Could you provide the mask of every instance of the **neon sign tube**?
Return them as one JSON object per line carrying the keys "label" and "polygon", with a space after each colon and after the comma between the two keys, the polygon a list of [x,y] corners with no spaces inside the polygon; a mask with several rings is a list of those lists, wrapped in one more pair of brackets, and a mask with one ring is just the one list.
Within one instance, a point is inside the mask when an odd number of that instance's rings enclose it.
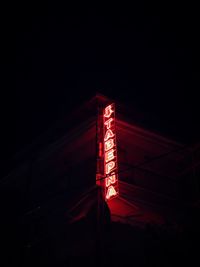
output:
{"label": "neon sign tube", "polygon": [[104,165],[105,187],[105,196],[106,200],[109,200],[115,197],[119,194],[118,185],[118,173],[117,175],[118,169],[116,139],[115,118],[115,107],[114,103],[112,103],[105,108],[103,112],[103,135],[104,149],[103,147],[104,153]]}

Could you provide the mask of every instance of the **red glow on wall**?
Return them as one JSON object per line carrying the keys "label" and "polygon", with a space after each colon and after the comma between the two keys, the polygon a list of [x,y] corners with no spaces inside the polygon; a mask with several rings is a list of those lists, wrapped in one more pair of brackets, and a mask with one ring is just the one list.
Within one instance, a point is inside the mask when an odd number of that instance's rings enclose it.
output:
{"label": "red glow on wall", "polygon": [[101,158],[103,154],[102,147],[102,143],[100,141],[99,146],[99,157]]}
{"label": "red glow on wall", "polygon": [[105,196],[106,200],[108,200],[112,198],[117,196],[119,192],[118,187],[118,177],[117,170],[118,172],[117,155],[116,139],[115,118],[115,107],[114,103],[109,105],[105,108],[103,112],[103,116],[104,120],[103,119],[104,147],[104,174],[106,178],[105,179]]}

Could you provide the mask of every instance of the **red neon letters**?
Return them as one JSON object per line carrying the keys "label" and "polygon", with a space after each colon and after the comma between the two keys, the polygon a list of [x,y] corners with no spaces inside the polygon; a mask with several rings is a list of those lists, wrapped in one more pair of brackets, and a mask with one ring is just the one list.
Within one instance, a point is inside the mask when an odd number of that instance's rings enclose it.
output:
{"label": "red neon letters", "polygon": [[110,105],[106,107],[104,113],[104,117],[109,118],[114,111],[112,109],[112,105]]}
{"label": "red neon letters", "polygon": [[104,143],[105,149],[105,151],[109,151],[108,150],[113,148],[114,146],[114,139],[110,139]]}
{"label": "red neon letters", "polygon": [[114,187],[112,186],[113,185],[109,186],[107,191],[106,198],[107,199],[111,198],[112,197],[117,195],[117,193]]}
{"label": "red neon letters", "polygon": [[109,138],[114,137],[114,134],[111,129],[107,129],[104,137],[104,141],[107,141]]}
{"label": "red neon letters", "polygon": [[105,180],[105,194],[106,200],[108,200],[118,195],[118,185],[117,164],[117,156],[116,141],[115,120],[115,108],[114,104],[112,104],[107,106],[104,110],[104,115],[103,113],[104,121],[104,173],[106,177]]}
{"label": "red neon letters", "polygon": [[106,187],[109,187],[111,183],[112,184],[115,184],[116,182],[116,175],[114,174],[106,178]]}
{"label": "red neon letters", "polygon": [[115,167],[115,162],[113,161],[110,162],[105,164],[106,174],[107,175],[111,173],[111,170],[112,172]]}

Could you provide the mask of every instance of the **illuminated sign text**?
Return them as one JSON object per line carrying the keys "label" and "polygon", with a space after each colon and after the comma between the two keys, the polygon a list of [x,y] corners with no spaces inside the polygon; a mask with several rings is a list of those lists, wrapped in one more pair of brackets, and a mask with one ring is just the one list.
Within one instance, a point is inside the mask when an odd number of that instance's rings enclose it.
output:
{"label": "illuminated sign text", "polygon": [[109,105],[104,109],[103,115],[104,143],[104,164],[105,186],[105,194],[106,200],[108,200],[112,198],[117,196],[119,192],[118,187],[117,160],[117,154],[116,139],[115,118],[115,107],[114,103]]}

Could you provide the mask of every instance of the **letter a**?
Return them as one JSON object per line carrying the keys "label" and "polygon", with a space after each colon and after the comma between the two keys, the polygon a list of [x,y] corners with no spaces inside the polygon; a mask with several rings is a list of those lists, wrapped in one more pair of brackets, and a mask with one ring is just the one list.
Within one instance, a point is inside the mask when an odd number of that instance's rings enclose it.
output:
{"label": "letter a", "polygon": [[110,186],[107,191],[106,198],[107,199],[108,199],[113,196],[116,196],[117,194],[117,193],[114,187],[112,186]]}
{"label": "letter a", "polygon": [[104,124],[105,126],[106,124],[106,128],[109,129],[111,128],[111,123],[113,120],[113,118],[108,119]]}
{"label": "letter a", "polygon": [[111,129],[108,129],[106,132],[104,139],[104,141],[106,141],[110,138],[114,136],[114,134]]}

